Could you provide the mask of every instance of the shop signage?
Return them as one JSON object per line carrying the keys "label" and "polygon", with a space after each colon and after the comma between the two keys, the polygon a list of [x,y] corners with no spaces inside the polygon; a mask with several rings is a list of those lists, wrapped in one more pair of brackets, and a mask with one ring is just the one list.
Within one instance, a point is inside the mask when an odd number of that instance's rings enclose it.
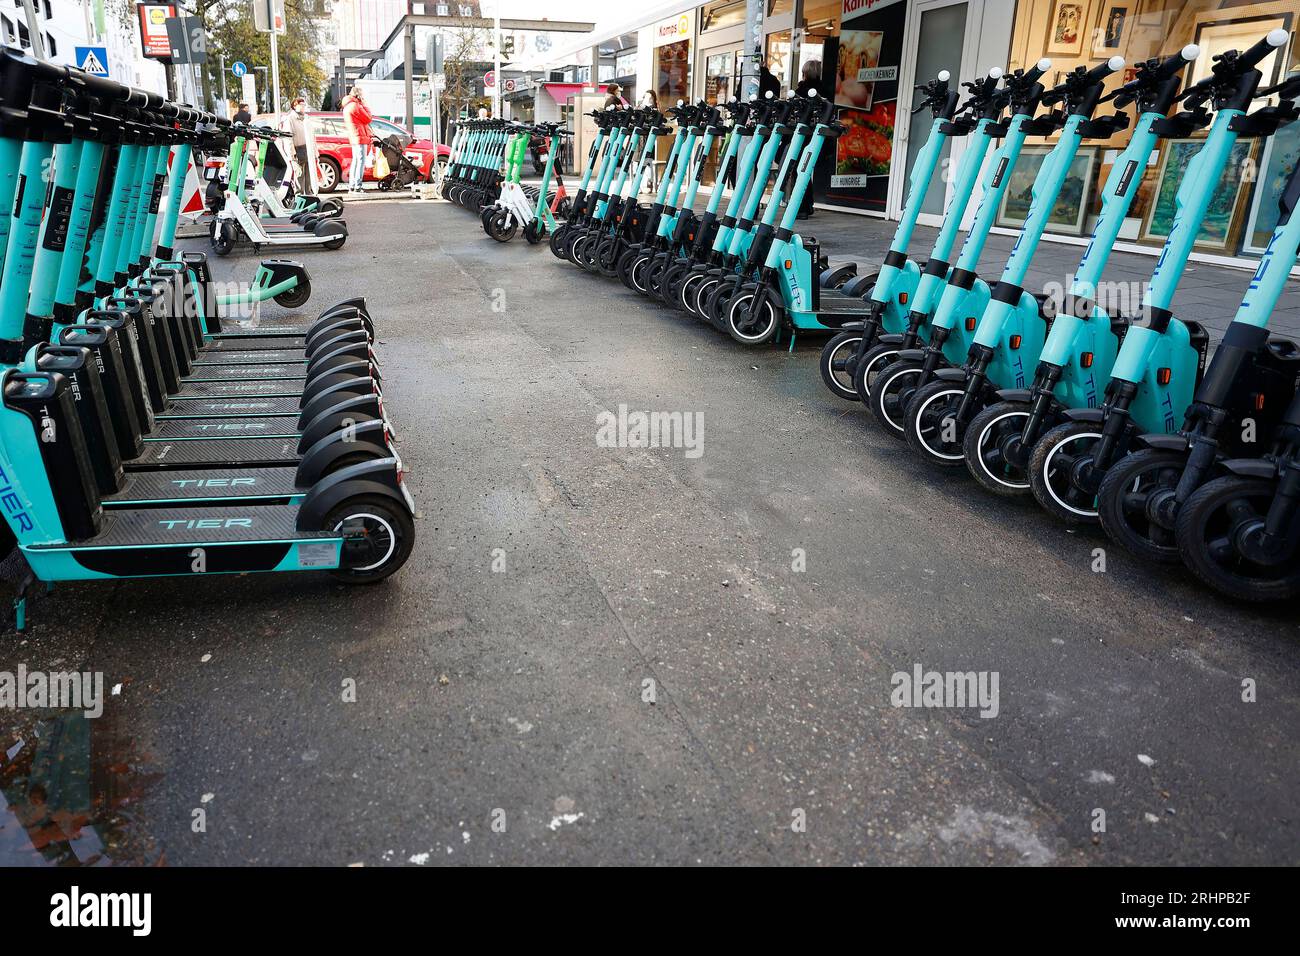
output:
{"label": "shop signage", "polygon": [[175,16],[175,6],[171,4],[138,3],[137,10],[143,56],[148,58],[170,60],[172,52],[166,25],[167,19]]}
{"label": "shop signage", "polygon": [[908,5],[900,0],[843,0],[835,100],[845,132],[835,142],[835,166],[829,180],[828,201],[884,213],[893,159],[899,77]]}
{"label": "shop signage", "polygon": [[654,28],[653,44],[655,47],[691,39],[694,29],[694,10],[689,10],[677,16],[660,22]]}

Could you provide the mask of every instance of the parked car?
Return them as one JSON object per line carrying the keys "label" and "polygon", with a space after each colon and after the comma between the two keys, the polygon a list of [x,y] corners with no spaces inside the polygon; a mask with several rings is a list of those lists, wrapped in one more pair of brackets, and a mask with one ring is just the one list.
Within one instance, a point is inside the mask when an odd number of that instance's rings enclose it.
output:
{"label": "parked car", "polygon": [[[318,151],[318,184],[321,192],[332,192],[346,177],[351,163],[351,152],[341,112],[309,112]],[[441,144],[436,145],[429,139],[415,139],[405,130],[393,123],[377,118],[370,123],[375,140],[386,139],[394,134],[400,138],[402,153],[418,167],[424,180],[431,181],[435,170],[434,163],[446,163],[450,154],[450,148]],[[374,181],[371,170],[366,169],[364,181]]]}

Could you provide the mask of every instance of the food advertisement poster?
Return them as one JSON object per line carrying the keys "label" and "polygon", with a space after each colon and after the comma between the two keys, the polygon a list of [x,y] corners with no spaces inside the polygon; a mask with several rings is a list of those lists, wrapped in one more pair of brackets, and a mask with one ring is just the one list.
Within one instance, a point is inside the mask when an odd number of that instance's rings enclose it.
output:
{"label": "food advertisement poster", "polygon": [[900,65],[903,50],[907,5],[903,0],[842,0],[842,23],[836,76],[835,101],[839,108],[839,121],[847,128],[836,142],[835,165],[826,196],[829,202],[884,212],[893,147]]}

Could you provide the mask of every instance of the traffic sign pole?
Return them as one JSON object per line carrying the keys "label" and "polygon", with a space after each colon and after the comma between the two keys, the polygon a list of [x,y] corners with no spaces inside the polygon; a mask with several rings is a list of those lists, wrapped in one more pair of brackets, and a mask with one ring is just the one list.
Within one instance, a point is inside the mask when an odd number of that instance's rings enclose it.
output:
{"label": "traffic sign pole", "polygon": [[272,71],[272,84],[273,98],[271,111],[274,115],[279,112],[280,94],[277,35],[277,26],[274,15],[274,0],[266,0],[268,16],[270,27],[270,51]]}

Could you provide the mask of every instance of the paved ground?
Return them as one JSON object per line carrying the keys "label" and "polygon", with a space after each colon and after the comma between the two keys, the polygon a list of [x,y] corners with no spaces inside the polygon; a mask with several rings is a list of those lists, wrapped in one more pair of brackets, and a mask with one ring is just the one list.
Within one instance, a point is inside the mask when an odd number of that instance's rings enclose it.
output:
{"label": "paved ground", "polygon": [[[685,317],[647,306],[616,283],[578,273],[539,248],[491,243],[466,211],[447,205],[395,201],[349,209],[353,237],[340,253],[306,252],[316,288],[312,310],[361,291],[377,317],[387,397],[421,513],[412,561],[387,585],[358,591],[309,576],[141,582],[65,587],[32,606],[28,631],[0,635],[0,668],[94,669],[122,688],[98,721],[1,712],[0,863],[33,862],[33,835],[47,858],[210,864],[513,862],[1182,864],[1295,862],[1300,844],[1297,819],[1300,629],[1294,610],[1248,611],[1210,599],[1181,575],[1152,571],[1109,549],[1107,573],[1091,571],[1096,536],[1063,533],[1029,506],[992,500],[959,476],[933,473],[824,390],[815,369],[817,345],[749,353]],[[891,674],[922,669],[997,672],[999,713],[891,707]],[[597,447],[598,414],[620,408],[702,414],[703,454]],[[882,250],[887,226],[818,213],[815,232]],[[220,276],[249,275],[252,257],[215,262]],[[50,823],[79,832],[80,839],[61,845]],[[1244,287],[1246,274],[1216,272],[1221,282]]]}

